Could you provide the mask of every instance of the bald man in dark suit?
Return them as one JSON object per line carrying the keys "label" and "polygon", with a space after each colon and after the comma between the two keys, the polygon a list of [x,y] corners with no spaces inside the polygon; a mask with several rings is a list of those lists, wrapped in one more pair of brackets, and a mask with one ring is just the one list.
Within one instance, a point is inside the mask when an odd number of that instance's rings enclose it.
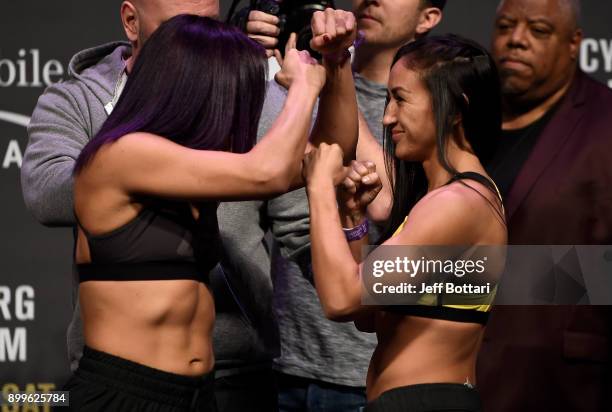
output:
{"label": "bald man in dark suit", "polygon": [[[503,133],[498,152],[488,168],[504,194],[510,245],[612,245],[612,91],[587,76],[576,67],[582,33],[579,27],[580,6],[578,0],[503,0],[498,8],[492,49],[501,75],[504,109]],[[485,411],[612,411],[612,311],[610,306],[496,306],[492,312],[478,360],[477,376]],[[570,264],[580,271],[578,255],[573,253]],[[554,298],[556,286],[553,282],[549,285]]]}

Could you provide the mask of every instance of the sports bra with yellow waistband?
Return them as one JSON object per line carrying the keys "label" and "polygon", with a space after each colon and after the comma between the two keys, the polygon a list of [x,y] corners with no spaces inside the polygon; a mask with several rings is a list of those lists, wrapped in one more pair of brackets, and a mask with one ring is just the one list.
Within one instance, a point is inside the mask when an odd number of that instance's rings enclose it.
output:
{"label": "sports bra with yellow waistband", "polygon": [[[490,293],[453,294],[453,301],[459,300],[466,303],[458,304],[452,304],[444,303],[445,294],[439,293],[426,293],[421,296],[415,305],[392,305],[386,306],[384,310],[388,312],[399,313],[407,315],[460,322],[486,324],[498,286],[492,286]],[[477,181],[494,192],[502,203],[501,195],[495,183],[488,178],[475,172],[463,172],[455,175],[447,184],[463,179],[469,179]],[[407,216],[403,222],[394,233],[394,236],[401,232],[406,222]]]}

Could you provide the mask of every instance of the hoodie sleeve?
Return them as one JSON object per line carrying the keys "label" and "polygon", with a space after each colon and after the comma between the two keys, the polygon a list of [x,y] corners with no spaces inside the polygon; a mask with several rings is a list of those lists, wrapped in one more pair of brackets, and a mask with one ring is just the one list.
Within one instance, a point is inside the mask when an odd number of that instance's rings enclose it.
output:
{"label": "hoodie sleeve", "polygon": [[[268,200],[265,210],[267,219],[274,238],[279,244],[281,254],[286,258],[293,259],[309,249],[309,215],[308,202],[305,189],[301,188]],[[285,90],[275,82],[271,81],[267,93],[259,128],[260,139],[270,127],[283,108],[287,94]],[[318,101],[312,114],[311,131],[317,115],[318,107]]]}
{"label": "hoodie sleeve", "polygon": [[[263,217],[265,209],[265,201],[246,201],[244,202],[231,202],[221,203],[218,210],[219,225],[225,253],[222,262],[229,275],[228,281],[239,301],[245,303],[248,308],[260,309],[267,306],[262,302],[271,302],[272,285],[270,275],[270,259],[265,236],[267,229],[267,223]],[[258,314],[254,319],[268,319],[262,314]]]}
{"label": "hoodie sleeve", "polygon": [[67,82],[52,86],[40,97],[28,127],[28,143],[24,156],[21,172],[21,181],[24,200],[27,208],[41,224],[52,226],[69,226],[75,223],[73,208],[73,182],[72,173],[74,165],[81,151],[91,137],[91,131],[87,121],[87,112],[80,107],[78,97],[81,92],[77,86]]}

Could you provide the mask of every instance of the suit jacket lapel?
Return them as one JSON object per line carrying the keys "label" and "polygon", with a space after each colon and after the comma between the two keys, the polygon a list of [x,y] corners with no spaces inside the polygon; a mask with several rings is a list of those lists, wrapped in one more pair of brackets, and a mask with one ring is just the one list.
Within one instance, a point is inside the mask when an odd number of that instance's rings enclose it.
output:
{"label": "suit jacket lapel", "polygon": [[583,113],[576,109],[585,102],[584,75],[578,71],[571,85],[559,108],[543,131],[532,152],[523,166],[509,192],[506,201],[507,215],[509,221],[545,169],[554,159],[573,132]]}

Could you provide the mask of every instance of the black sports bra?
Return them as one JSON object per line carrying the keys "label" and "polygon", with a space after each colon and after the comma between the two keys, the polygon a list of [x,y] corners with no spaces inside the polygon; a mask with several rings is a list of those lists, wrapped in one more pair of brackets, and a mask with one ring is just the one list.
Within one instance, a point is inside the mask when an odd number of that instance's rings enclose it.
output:
{"label": "black sports bra", "polygon": [[189,204],[174,202],[155,202],[147,204],[133,220],[110,232],[100,235],[91,234],[81,227],[87,239],[92,263],[76,264],[80,282],[95,280],[100,281],[156,280],[190,279],[208,283],[208,273],[220,260],[221,244],[216,214],[216,203],[209,203],[200,207],[200,219],[194,219]]}
{"label": "black sports bra", "polygon": [[[393,305],[385,306],[384,310],[388,312],[398,313],[406,315],[460,322],[486,324],[496,292],[496,286],[489,293],[464,295],[462,299],[466,304],[457,305],[445,303],[444,294],[442,293],[435,294],[431,293],[423,294],[420,298],[418,304],[412,305]],[[454,175],[445,185],[464,179],[470,179],[480,183],[496,194],[500,202],[501,208],[501,212],[487,197],[486,199],[494,208],[505,224],[504,212],[501,194],[493,181],[486,177],[475,172],[462,172]],[[404,225],[403,223],[395,233],[401,231]],[[479,193],[478,190],[471,188]]]}

